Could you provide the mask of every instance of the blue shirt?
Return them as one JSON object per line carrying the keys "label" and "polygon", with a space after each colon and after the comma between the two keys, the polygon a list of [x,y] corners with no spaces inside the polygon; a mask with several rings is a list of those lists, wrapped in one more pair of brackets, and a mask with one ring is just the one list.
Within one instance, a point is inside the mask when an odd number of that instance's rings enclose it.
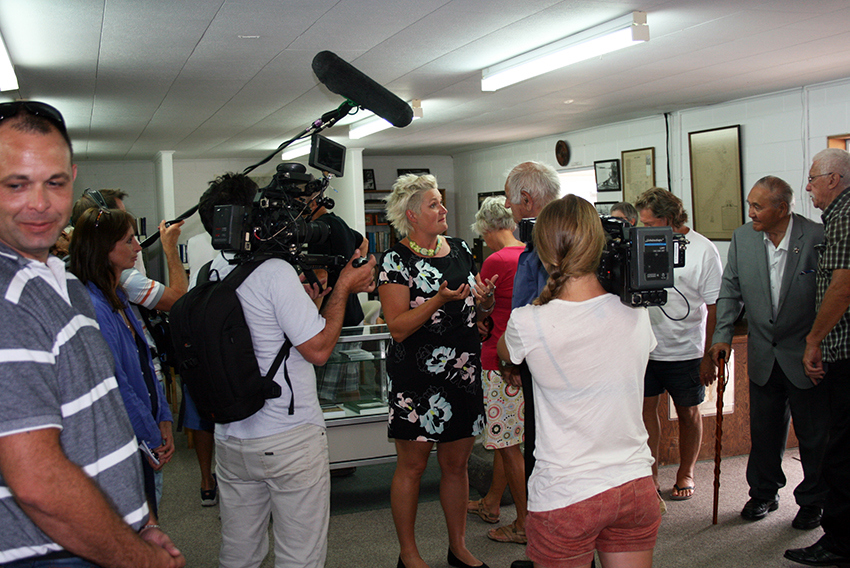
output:
{"label": "blue shirt", "polygon": [[527,243],[524,251],[520,254],[514,281],[512,303],[512,309],[531,304],[540,294],[545,287],[549,276],[533,247],[533,243]]}
{"label": "blue shirt", "polygon": [[[159,423],[165,421],[173,421],[163,389],[154,372],[150,349],[144,349],[140,355],[135,338],[127,327],[121,314],[113,309],[101,290],[89,281],[87,286],[96,314],[100,330],[113,355],[115,362],[115,374],[121,395],[136,437],[145,442],[152,449],[162,445],[162,440]],[[157,415],[153,416],[153,404],[142,369],[142,359],[149,368],[149,376],[153,379],[154,387],[153,391],[157,398]],[[137,337],[144,339],[144,335],[139,321],[129,309],[125,307],[124,312],[134,329]],[[119,298],[126,303],[124,293],[119,289]]]}

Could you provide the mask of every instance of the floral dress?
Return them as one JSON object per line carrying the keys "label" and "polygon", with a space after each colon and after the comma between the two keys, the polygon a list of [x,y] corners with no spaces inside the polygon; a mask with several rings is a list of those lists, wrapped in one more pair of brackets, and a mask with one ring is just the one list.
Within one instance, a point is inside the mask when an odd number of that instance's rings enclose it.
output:
{"label": "floral dress", "polygon": [[[477,331],[474,298],[471,293],[465,300],[449,302],[434,313],[429,321],[402,342],[391,341],[387,361],[389,397],[389,438],[437,442],[447,442],[481,434],[485,423],[482,386],[480,379],[480,342]],[[378,285],[389,283],[407,285],[410,289],[410,309],[415,308],[437,294],[442,281],[447,281],[449,289],[456,289],[466,282],[473,287],[476,270],[471,251],[462,239],[447,237],[451,252],[444,257],[420,258],[401,243],[395,245],[383,256]]]}

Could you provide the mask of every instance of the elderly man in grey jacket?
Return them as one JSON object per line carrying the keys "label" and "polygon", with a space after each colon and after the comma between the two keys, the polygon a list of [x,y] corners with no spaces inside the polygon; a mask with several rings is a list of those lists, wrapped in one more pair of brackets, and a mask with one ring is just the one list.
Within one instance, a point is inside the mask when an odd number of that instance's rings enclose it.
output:
{"label": "elderly man in grey jacket", "polygon": [[799,510],[791,526],[807,531],[819,526],[827,489],[820,477],[820,467],[828,436],[825,389],[815,385],[805,374],[802,361],[806,337],[814,321],[817,256],[815,246],[823,242],[823,226],[792,212],[793,194],[789,185],[778,177],[768,176],[756,182],[748,196],[749,216],[752,221],[734,231],[717,306],[717,322],[710,352],[717,363],[720,351],[730,352],[734,321],[744,307],[748,323],[748,371],[749,377],[751,448],[747,469],[750,498],[740,513],[744,519],[756,521],[779,507],[778,491],[786,482],[781,465],[791,416],[799,443],[804,478],[794,491]]}

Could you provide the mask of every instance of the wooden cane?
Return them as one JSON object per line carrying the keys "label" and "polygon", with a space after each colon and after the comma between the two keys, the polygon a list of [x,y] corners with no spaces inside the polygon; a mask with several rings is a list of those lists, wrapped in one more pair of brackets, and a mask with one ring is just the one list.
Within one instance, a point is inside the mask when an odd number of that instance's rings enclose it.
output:
{"label": "wooden cane", "polygon": [[726,355],[726,351],[720,351],[718,363],[719,364],[717,392],[716,415],[715,454],[713,509],[712,524],[716,525],[718,521],[719,494],[722,445],[723,398],[726,382],[725,371]]}

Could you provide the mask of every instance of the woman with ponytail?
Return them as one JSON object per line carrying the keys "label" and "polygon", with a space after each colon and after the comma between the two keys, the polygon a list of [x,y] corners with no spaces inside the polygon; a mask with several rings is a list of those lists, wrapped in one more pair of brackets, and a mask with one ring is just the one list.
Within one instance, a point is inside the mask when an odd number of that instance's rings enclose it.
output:
{"label": "woman with ponytail", "polygon": [[537,567],[590,567],[595,550],[606,568],[650,568],[660,519],[658,498],[651,475],[652,459],[642,418],[643,377],[649,354],[656,344],[646,309],[625,307],[615,295],[606,293],[595,276],[606,239],[595,207],[573,194],[547,204],[537,218],[533,236],[535,248],[549,275],[547,286],[533,304],[514,310],[497,348],[500,359],[516,364],[527,361],[532,375],[537,431],[536,462],[528,484],[527,553]]}

